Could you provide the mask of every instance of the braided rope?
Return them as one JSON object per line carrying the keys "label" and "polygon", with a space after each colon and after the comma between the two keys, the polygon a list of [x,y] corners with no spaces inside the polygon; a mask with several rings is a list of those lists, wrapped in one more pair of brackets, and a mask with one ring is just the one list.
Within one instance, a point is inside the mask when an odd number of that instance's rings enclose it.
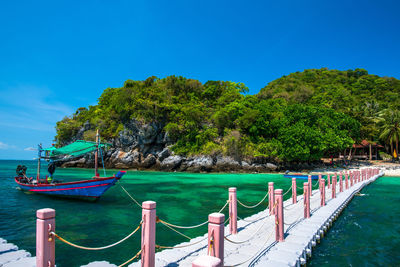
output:
{"label": "braided rope", "polygon": [[[170,226],[171,227],[182,229],[191,229],[195,228],[200,227],[208,223],[208,220],[197,225],[191,226],[181,226],[172,224],[160,219],[159,220],[159,221],[166,225]],[[221,213],[226,207],[229,203],[229,199],[225,204],[218,212],[219,213]]]}
{"label": "braided rope", "polygon": [[136,204],[141,208],[143,208],[141,204],[140,206],[140,203],[130,195],[126,189],[119,183],[118,183],[126,194],[132,199],[132,201]]}
{"label": "braided rope", "polygon": [[127,261],[117,267],[122,267],[129,263],[135,259],[141,254],[142,250],[139,250],[137,254],[133,257]]}
{"label": "braided rope", "polygon": [[[231,240],[225,236],[224,237],[225,240],[234,244],[240,244],[245,243],[251,240],[262,228],[265,224],[266,224],[267,220],[265,220],[271,216],[266,216],[264,219],[264,221],[260,227],[247,239],[242,241],[235,241]],[[274,209],[275,209],[278,203],[276,201],[273,208]]]}
{"label": "braided rope", "polygon": [[188,239],[190,240],[193,238],[191,238],[175,229],[170,226],[163,221],[161,220],[159,220],[159,222],[171,230]]}
{"label": "braided rope", "polygon": [[247,205],[243,203],[238,199],[237,200],[238,203],[244,207],[250,209],[254,208],[260,205],[267,197],[269,193],[268,191],[267,193],[263,198],[261,201],[256,204],[251,206],[252,205]]}
{"label": "braided rope", "polygon": [[264,247],[268,242],[270,238],[271,238],[275,231],[271,231],[270,235],[267,238],[265,242],[257,252],[252,256],[246,260],[242,262],[232,265],[225,265],[225,267],[234,267],[239,266],[249,261],[259,254],[264,248]]}
{"label": "braided rope", "polygon": [[283,195],[284,196],[289,192],[293,189],[292,188],[291,186]]}
{"label": "braided rope", "polygon": [[101,250],[105,249],[110,248],[117,245],[121,243],[129,238],[139,230],[142,224],[142,222],[140,222],[139,226],[132,232],[128,235],[122,239],[112,244],[106,246],[100,247],[89,247],[78,245],[64,239],[54,232],[49,233],[54,236],[61,241],[73,247],[85,250]]}
{"label": "braided rope", "polygon": [[196,242],[188,244],[189,245],[181,245],[170,247],[172,246],[166,246],[156,245],[156,248],[165,249],[181,248],[189,247],[190,246],[195,245],[204,241],[208,239],[208,237],[205,238],[200,240]]}

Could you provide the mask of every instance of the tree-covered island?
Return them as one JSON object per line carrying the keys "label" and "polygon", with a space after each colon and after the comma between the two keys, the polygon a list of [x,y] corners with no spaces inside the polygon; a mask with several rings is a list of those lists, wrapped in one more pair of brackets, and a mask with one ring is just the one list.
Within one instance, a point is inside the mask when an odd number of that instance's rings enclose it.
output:
{"label": "tree-covered island", "polygon": [[[322,68],[293,73],[270,82],[255,95],[247,95],[248,89],[243,83],[227,81],[208,81],[203,84],[197,80],[173,76],[164,78],[150,77],[143,81],[127,80],[121,88],[108,88],[101,94],[97,105],[80,108],[73,114],[58,122],[56,127],[57,133],[56,140],[58,145],[64,145],[78,139],[95,140],[95,130],[99,128],[103,141],[113,142],[114,148],[104,154],[107,167],[195,171],[224,171],[233,170],[256,171],[266,171],[280,166],[316,162],[322,158],[345,150],[364,139],[386,145],[390,154],[397,148],[400,130],[400,81],[394,78],[371,75],[366,70],[360,69],[341,71]],[[66,166],[87,166],[92,164],[92,158],[84,158],[64,164]]]}

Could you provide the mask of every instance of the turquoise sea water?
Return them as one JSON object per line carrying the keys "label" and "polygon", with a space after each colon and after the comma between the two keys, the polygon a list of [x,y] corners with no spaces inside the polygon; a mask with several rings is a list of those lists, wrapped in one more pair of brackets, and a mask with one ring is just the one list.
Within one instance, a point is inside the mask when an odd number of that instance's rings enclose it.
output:
{"label": "turquoise sea water", "polygon": [[[0,236],[35,255],[35,213],[38,208],[54,208],[56,212],[56,232],[70,241],[87,246],[100,246],[107,245],[123,238],[137,226],[141,218],[141,209],[132,202],[118,185],[111,188],[99,201],[94,203],[75,200],[47,197],[18,190],[13,180],[16,166],[22,163],[28,166],[28,176],[35,176],[36,161],[0,161],[0,194],[2,202],[0,206]],[[234,186],[238,188],[238,199],[250,205],[258,202],[266,193],[268,182],[275,181],[275,188],[282,188],[285,192],[291,185],[291,179],[284,179],[278,174],[201,174],[128,171],[120,183],[140,202],[147,200],[157,201],[157,214],[162,220],[181,225],[193,225],[206,221],[209,213],[219,210],[225,203],[228,197],[228,188]],[[342,227],[338,234],[350,235],[351,238],[339,237],[334,232],[341,219],[339,219],[322,243],[313,256],[311,264],[315,266],[327,265],[338,266],[337,262],[343,258],[343,265],[349,265],[347,261],[352,259],[352,266],[364,266],[365,260],[371,254],[363,253],[360,260],[358,246],[367,247],[370,241],[361,235],[356,240],[352,234],[357,226]],[[387,206],[373,208],[378,202],[372,198],[368,205],[362,205],[367,196],[354,199],[347,209],[350,209],[354,203],[357,212],[352,213],[353,222],[360,225],[364,220],[378,221],[376,217],[369,217],[370,209],[377,209],[380,213],[379,218],[384,218],[378,229],[372,224],[367,228],[379,242],[391,242],[392,246],[382,246],[385,252],[393,249],[391,258],[386,257],[380,261],[386,265],[397,265],[399,258],[395,252],[399,250],[399,225],[387,231],[387,225],[398,224],[399,207],[390,217],[386,212]],[[121,264],[139,251],[140,239],[139,231],[133,237],[114,248],[101,251],[83,251],[56,241],[56,266],[78,266],[97,260],[106,260],[116,264]],[[187,240],[161,225],[157,223],[157,232],[156,243],[165,246],[171,246]],[[56,169],[55,178],[68,181],[91,178],[94,170],[85,169]],[[400,179],[384,177],[363,191],[380,188],[374,195],[388,190],[394,198],[400,184]],[[245,217],[264,209],[266,203],[254,209],[250,210],[238,206],[238,216]],[[207,229],[206,225],[196,229],[182,231],[192,238],[206,233]],[[398,198],[392,200],[395,207],[400,202]],[[116,170],[108,170],[106,175],[112,175]],[[337,244],[336,237],[345,243]],[[46,173],[46,166],[42,166],[42,172]],[[328,254],[322,247],[330,248]],[[362,243],[352,244],[353,239]],[[342,215],[346,217],[347,208]],[[348,254],[339,254],[345,250]],[[224,212],[227,217],[227,209]],[[390,182],[388,187],[386,181]],[[290,197],[289,193],[285,198]]]}
{"label": "turquoise sea water", "polygon": [[[87,246],[100,246],[107,245],[123,238],[135,228],[141,219],[141,209],[132,202],[118,185],[109,189],[98,202],[93,203],[75,200],[55,198],[19,191],[13,179],[18,161],[0,161],[0,194],[2,202],[0,210],[0,236],[35,255],[35,210],[43,208],[52,208],[56,210],[56,232],[70,241]],[[180,225],[195,225],[207,220],[208,214],[217,211],[225,204],[228,197],[228,188],[234,186],[238,188],[238,197],[241,201],[250,205],[256,203],[263,198],[267,190],[268,182],[275,181],[275,188],[282,188],[285,192],[291,185],[291,179],[282,179],[282,175],[274,174],[201,174],[128,171],[120,182],[139,202],[150,200],[157,201],[157,215],[163,220]],[[101,251],[84,251],[67,246],[56,240],[56,260],[57,266],[77,266],[97,260],[106,260],[116,264],[121,264],[135,254],[140,248],[140,233],[136,233],[133,237],[116,247]],[[161,225],[157,223],[157,232],[156,243],[165,246],[171,246],[187,240]],[[55,178],[67,181],[91,178],[94,171],[87,169],[60,169],[56,169]],[[243,218],[267,208],[265,203],[256,208],[249,210],[238,206],[238,216]],[[195,237],[206,233],[207,225],[196,229],[182,231],[190,237]],[[35,176],[36,168],[36,161],[23,161],[28,168],[28,176]],[[108,170],[106,174],[111,175],[116,171]],[[46,174],[46,166],[42,166],[42,172]],[[225,217],[228,209],[224,209]]]}
{"label": "turquoise sea water", "polygon": [[356,196],[345,209],[322,240],[320,245],[316,247],[308,266],[400,266],[400,177],[381,177],[373,183],[361,190],[362,196]]}

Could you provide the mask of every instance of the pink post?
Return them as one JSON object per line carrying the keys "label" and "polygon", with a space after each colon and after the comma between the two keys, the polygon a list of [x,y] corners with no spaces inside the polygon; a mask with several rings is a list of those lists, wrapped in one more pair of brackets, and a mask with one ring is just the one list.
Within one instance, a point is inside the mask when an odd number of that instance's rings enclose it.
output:
{"label": "pink post", "polygon": [[235,187],[231,187],[230,189],[229,187],[229,214],[230,218],[229,223],[230,233],[233,234],[237,234],[237,191]]}
{"label": "pink post", "polygon": [[142,250],[141,255],[141,267],[155,267],[155,244],[156,222],[156,202],[152,201],[146,201],[142,203],[142,227],[141,246]]}
{"label": "pink post", "polygon": [[322,189],[321,188],[321,184],[322,176],[320,173],[318,176],[318,181],[319,189],[320,193]]}
{"label": "pink post", "polygon": [[292,178],[292,202],[293,204],[297,203],[297,191],[296,178]]}
{"label": "pink post", "polygon": [[325,180],[323,179],[321,179],[321,206],[325,206]]}
{"label": "pink post", "polygon": [[223,266],[224,260],[224,224],[225,218],[224,214],[220,213],[213,213],[208,216],[209,221],[208,228],[208,246],[209,256],[213,256],[220,259],[221,261],[221,266]]}
{"label": "pink post", "polygon": [[354,172],[350,171],[349,177],[350,181],[350,187],[353,186],[353,180]]}
{"label": "pink post", "polygon": [[268,185],[269,203],[269,209],[270,215],[274,215],[275,214],[274,211],[274,201],[275,203],[274,198],[274,184],[273,182],[269,182]]}
{"label": "pink post", "polygon": [[336,198],[336,185],[337,179],[336,174],[332,176],[332,199],[335,198]]}
{"label": "pink post", "polygon": [[341,172],[339,178],[339,182],[340,184],[339,183],[340,192],[343,192],[343,186],[342,173]]}
{"label": "pink post", "polygon": [[284,240],[284,222],[283,203],[283,190],[281,189],[277,189],[274,191],[275,197],[276,205],[275,222],[276,220],[275,227],[276,237],[276,241],[281,242],[285,241]]}
{"label": "pink post", "polygon": [[310,197],[312,194],[312,182],[311,175],[308,175],[308,182],[309,188],[308,193]]}
{"label": "pink post", "polygon": [[305,182],[303,185],[303,190],[304,208],[304,218],[309,218],[310,216],[310,195],[308,191],[309,191],[309,187],[308,183]]}
{"label": "pink post", "polygon": [[328,190],[330,187],[330,183],[331,185],[330,180],[330,174],[327,175],[328,183]]}
{"label": "pink post", "polygon": [[36,267],[55,267],[55,244],[54,237],[50,233],[55,231],[55,210],[48,208],[37,210],[36,241]]}
{"label": "pink post", "polygon": [[199,257],[192,262],[192,267],[222,267],[221,260],[218,258],[211,256],[205,255],[203,255]]}
{"label": "pink post", "polygon": [[345,172],[345,189],[347,190],[349,188],[348,179],[348,174],[349,173]]}

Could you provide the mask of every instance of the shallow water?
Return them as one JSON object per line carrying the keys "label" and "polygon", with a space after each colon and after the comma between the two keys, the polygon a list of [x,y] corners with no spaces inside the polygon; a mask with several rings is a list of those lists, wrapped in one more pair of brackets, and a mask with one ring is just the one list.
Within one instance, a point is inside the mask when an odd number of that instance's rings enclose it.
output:
{"label": "shallow water", "polygon": [[[109,189],[98,202],[93,203],[68,199],[55,198],[19,191],[13,179],[17,165],[23,163],[28,167],[28,176],[35,176],[36,162],[32,161],[0,161],[0,192],[3,202],[0,208],[0,236],[35,255],[35,213],[37,209],[46,208],[52,208],[56,210],[56,232],[68,240],[87,246],[100,246],[107,245],[123,238],[137,226],[141,218],[141,209],[133,203],[118,185]],[[128,171],[120,182],[139,202],[150,200],[157,201],[157,215],[163,220],[180,225],[195,225],[207,220],[208,214],[217,211],[225,204],[228,197],[228,188],[234,186],[238,188],[238,197],[241,201],[250,205],[256,203],[263,198],[267,190],[268,182],[275,181],[275,188],[282,188],[285,192],[291,185],[291,179],[287,179],[278,174],[201,174]],[[69,266],[77,266],[97,260],[106,260],[116,264],[121,264],[134,255],[140,248],[140,233],[138,232],[128,240],[113,248],[101,251],[84,251],[68,246],[56,240],[56,262],[58,267]],[[165,246],[172,246],[187,240],[161,225],[157,223],[157,232],[156,243]],[[67,181],[91,178],[94,170],[84,169],[60,169],[56,169],[55,178]],[[251,210],[238,207],[238,216],[243,218],[267,208],[265,203],[256,208]],[[190,237],[196,237],[207,232],[207,224],[199,228],[182,231]],[[111,175],[116,171],[108,170],[106,174]],[[46,174],[46,166],[42,166],[42,172]],[[284,199],[291,197],[289,192]],[[224,209],[225,217],[228,209]]]}
{"label": "shallow water", "polygon": [[373,183],[365,187],[361,192],[363,195],[355,197],[343,211],[339,218],[334,223],[332,227],[313,252],[311,261],[306,263],[309,266],[400,266],[400,177],[381,177]]}
{"label": "shallow water", "polygon": [[[94,203],[69,199],[55,198],[19,191],[13,179],[16,166],[22,163],[28,166],[28,176],[35,176],[36,161],[8,161],[0,160],[0,193],[2,200],[0,207],[0,236],[35,255],[35,211],[41,208],[52,208],[56,210],[56,232],[70,241],[87,246],[100,246],[107,245],[123,238],[137,226],[141,218],[141,209],[133,203],[118,185],[111,188],[99,201]],[[400,189],[400,178],[383,177],[362,190],[363,196],[355,197],[336,222],[318,247],[314,250],[312,259],[308,264],[312,266],[400,266],[400,197],[398,193]],[[269,181],[275,181],[275,188],[282,188],[285,192],[291,185],[291,179],[284,179],[278,174],[202,174],[129,171],[120,182],[138,201],[153,200],[157,202],[157,214],[162,220],[181,225],[194,225],[206,220],[209,213],[219,210],[228,198],[228,188],[234,186],[238,188],[238,199],[248,204],[257,203],[265,195]],[[113,248],[101,251],[83,251],[56,241],[56,266],[79,266],[97,260],[106,260],[115,264],[121,264],[139,251],[140,237],[139,232],[128,240]],[[93,176],[93,170],[85,169],[60,169],[56,169],[55,178],[67,181],[86,179]],[[158,223],[156,243],[165,246],[171,246],[187,240]],[[266,203],[252,210],[238,206],[238,216],[245,217],[260,211],[266,207]],[[207,225],[200,228],[182,231],[188,236],[195,237],[206,233]],[[112,175],[116,170],[108,170],[107,174]],[[46,174],[46,165],[41,171]],[[289,192],[284,199],[291,197]],[[225,217],[228,209],[224,209]]]}

